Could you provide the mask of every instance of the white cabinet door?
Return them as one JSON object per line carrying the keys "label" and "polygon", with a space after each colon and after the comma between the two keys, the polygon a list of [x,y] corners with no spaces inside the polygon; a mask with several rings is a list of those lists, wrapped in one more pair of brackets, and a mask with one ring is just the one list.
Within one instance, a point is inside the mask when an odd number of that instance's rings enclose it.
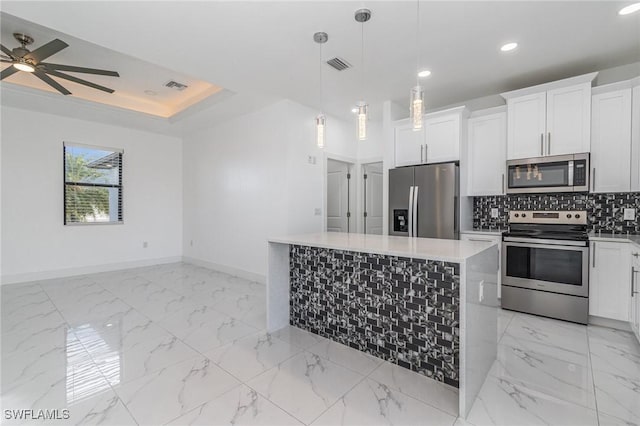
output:
{"label": "white cabinet door", "polygon": [[592,100],[592,111],[591,174],[591,192],[619,192],[630,191],[631,169],[631,88],[617,91],[593,95]]}
{"label": "white cabinet door", "polygon": [[590,146],[591,110],[591,83],[576,85],[547,91],[546,134],[546,140],[545,155],[559,155],[589,152]]}
{"label": "white cabinet door", "polygon": [[501,281],[502,273],[501,269],[502,253],[502,236],[494,236],[471,233],[467,234],[462,232],[460,234],[460,240],[465,241],[471,241],[494,242],[498,245],[498,260],[497,283],[497,297],[501,299]]}
{"label": "white cabinet door", "polygon": [[640,86],[637,86],[632,89],[632,128],[631,132],[632,144],[631,189],[631,191],[640,191]]}
{"label": "white cabinet door", "polygon": [[507,159],[516,159],[534,157],[539,157],[544,155],[544,141],[546,130],[546,92],[543,92],[510,99],[507,102],[508,131],[507,142],[508,140]]}
{"label": "white cabinet door", "polygon": [[631,286],[632,284],[631,293],[631,307],[630,324],[633,331],[639,341],[640,341],[640,281],[639,283],[640,275],[640,250],[632,245],[631,250],[632,255],[631,259],[632,269]]}
{"label": "white cabinet door", "polygon": [[468,119],[468,195],[476,196],[499,195],[504,195],[506,151],[506,113],[501,112],[493,114]]}
{"label": "white cabinet door", "polygon": [[456,114],[445,115],[431,118],[427,117],[424,122],[425,136],[425,163],[436,163],[450,161],[458,161],[460,158],[460,136],[461,116],[457,112]]}
{"label": "white cabinet door", "polygon": [[423,153],[425,141],[425,130],[414,131],[410,123],[408,124],[395,127],[395,163],[396,167],[401,166],[420,164],[423,162]]}
{"label": "white cabinet door", "polygon": [[630,318],[630,291],[631,267],[628,243],[606,242],[592,242],[589,299],[589,315],[628,322]]}

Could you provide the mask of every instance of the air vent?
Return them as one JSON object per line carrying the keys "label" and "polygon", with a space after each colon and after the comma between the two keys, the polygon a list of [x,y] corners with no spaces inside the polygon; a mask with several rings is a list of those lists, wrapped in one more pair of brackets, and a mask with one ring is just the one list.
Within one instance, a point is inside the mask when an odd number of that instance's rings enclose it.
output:
{"label": "air vent", "polygon": [[187,85],[171,80],[173,81],[166,82],[165,87],[166,87],[180,91],[182,91],[188,87]]}
{"label": "air vent", "polygon": [[351,66],[349,63],[342,59],[337,57],[327,60],[327,64],[339,71],[341,71],[350,68]]}

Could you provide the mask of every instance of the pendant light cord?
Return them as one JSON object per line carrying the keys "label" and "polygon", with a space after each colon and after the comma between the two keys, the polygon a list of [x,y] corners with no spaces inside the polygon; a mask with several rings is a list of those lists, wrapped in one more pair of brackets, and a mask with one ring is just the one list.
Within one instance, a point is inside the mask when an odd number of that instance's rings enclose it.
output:
{"label": "pendant light cord", "polygon": [[417,24],[416,25],[416,78],[417,86],[419,86],[419,78],[418,74],[420,65],[420,0],[417,0],[416,19]]}
{"label": "pendant light cord", "polygon": [[320,109],[322,115],[323,113],[323,83],[322,62],[322,43],[319,43],[319,62],[320,68],[319,66],[320,93]]}
{"label": "pendant light cord", "polygon": [[363,102],[365,98],[364,93],[364,86],[365,88],[364,79],[365,74],[364,69],[364,22],[361,22],[361,93],[362,97],[361,98]]}

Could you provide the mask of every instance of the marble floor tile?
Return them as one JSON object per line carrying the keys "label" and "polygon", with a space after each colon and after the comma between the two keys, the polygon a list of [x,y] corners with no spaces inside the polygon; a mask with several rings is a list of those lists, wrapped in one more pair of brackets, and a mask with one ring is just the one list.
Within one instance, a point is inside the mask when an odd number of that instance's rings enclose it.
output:
{"label": "marble floor tile", "polygon": [[368,375],[381,364],[384,360],[372,356],[363,352],[333,341],[326,339],[308,348],[308,351],[342,366],[353,370],[362,375]]}
{"label": "marble floor tile", "polygon": [[48,295],[39,286],[35,286],[29,291],[19,292],[13,296],[8,296],[2,293],[1,304],[1,309],[5,318],[10,318],[21,314],[24,310],[34,309],[35,306],[51,302]]}
{"label": "marble floor tile", "polygon": [[614,374],[602,371],[594,370],[594,381],[599,412],[610,415],[629,423],[640,424],[640,374],[634,375],[624,375]]}
{"label": "marble floor tile", "polygon": [[29,297],[35,295],[44,291],[41,285],[37,282],[27,282],[29,283],[11,284],[7,284],[0,286],[0,296],[3,301],[9,302],[13,300],[19,300],[23,297]]}
{"label": "marble floor tile", "polygon": [[622,344],[626,346],[631,346],[637,348],[638,352],[640,352],[640,344],[632,332],[614,329],[605,327],[588,325],[587,330],[587,334],[590,342],[617,344]]}
{"label": "marble floor tile", "polygon": [[598,421],[596,411],[564,401],[553,398],[541,393],[534,392],[507,379],[494,377],[490,375],[486,380],[466,420],[476,426],[495,425],[513,426],[544,425],[585,426],[598,426]]}
{"label": "marble floor tile", "polygon": [[179,294],[164,288],[159,289],[143,298],[127,299],[128,304],[129,303],[143,314],[155,321],[159,321],[180,310],[194,307],[194,303],[185,296]]}
{"label": "marble floor tile", "polygon": [[334,404],[316,420],[311,424],[315,426],[325,425],[329,426],[340,425],[406,425],[410,426],[417,425],[441,425],[452,426],[457,417],[446,413],[403,394],[371,379],[365,379]]}
{"label": "marble floor tile", "polygon": [[176,364],[123,385],[117,386],[115,390],[140,425],[156,425],[168,422],[212,400],[239,385],[238,381],[208,359],[203,357],[193,359]]}
{"label": "marble floor tile", "polygon": [[43,303],[39,303],[31,306],[11,316],[2,314],[2,333],[17,332],[23,332],[28,334],[32,334],[46,329],[64,324],[65,320],[55,306],[49,301]]}
{"label": "marble floor tile", "polygon": [[108,381],[114,386],[122,383],[126,383],[169,366],[178,362],[198,357],[198,353],[183,343],[176,336],[169,335],[165,337],[155,338],[143,341],[131,349],[114,349],[110,352],[101,350],[96,355],[92,354],[93,359]]}
{"label": "marble floor tile", "polygon": [[278,338],[301,348],[306,349],[322,341],[328,340],[318,335],[296,327],[289,325],[273,333]]}
{"label": "marble floor tile", "polygon": [[582,325],[519,313],[515,315],[507,327],[505,334],[517,339],[527,340],[561,348],[579,353],[584,353],[588,352],[587,327]]}
{"label": "marble floor tile", "polygon": [[98,304],[105,300],[117,299],[117,296],[100,285],[94,282],[88,282],[87,285],[79,286],[69,289],[63,285],[48,288],[47,293],[54,304],[59,310],[63,311],[68,308],[72,308],[81,305],[93,305]]}
{"label": "marble floor tile", "polygon": [[309,352],[303,352],[254,378],[246,384],[305,424],[310,423],[365,377]]}
{"label": "marble floor tile", "polygon": [[217,425],[276,425],[280,426],[293,425],[303,425],[299,421],[260,395],[254,390],[244,385],[240,385],[216,399],[196,408],[180,417],[171,421],[169,425],[181,426],[186,425],[202,426]]}
{"label": "marble floor tile", "polygon": [[599,426],[640,426],[640,423],[633,422],[629,421],[613,416],[604,413],[600,411],[598,413]]}
{"label": "marble floor tile", "polygon": [[108,292],[101,294],[96,294],[90,301],[86,301],[80,304],[68,306],[59,310],[69,324],[74,326],[123,314],[127,312],[131,307],[116,296]]}
{"label": "marble floor tile", "polygon": [[205,326],[214,326],[221,323],[230,318],[228,315],[222,313],[207,305],[200,304],[181,309],[162,319],[159,324],[167,330],[180,338],[184,338],[199,328]]}
{"label": "marble floor tile", "polygon": [[24,331],[17,331],[4,333],[0,336],[1,348],[1,354],[3,358],[13,354],[23,354],[28,352],[37,348],[42,348],[46,349],[62,345],[67,341],[69,330],[69,326],[64,322],[54,323],[51,326],[39,329],[32,332]]}
{"label": "marble floor tile", "polygon": [[564,400],[593,409],[596,409],[595,396],[593,385],[593,378],[587,356],[584,357],[584,363],[575,363],[556,358],[527,347],[515,346],[500,344],[498,350],[498,358],[489,374],[506,379],[521,386]]}
{"label": "marble floor tile", "polygon": [[386,386],[438,408],[454,416],[458,416],[458,389],[429,378],[407,369],[388,362],[384,362],[368,376],[370,378]]}
{"label": "marble floor tile", "polygon": [[498,340],[502,337],[506,329],[513,318],[515,312],[509,310],[499,309],[498,314]]}
{"label": "marble floor tile", "polygon": [[591,340],[590,345],[591,361],[594,369],[624,376],[627,375],[634,377],[640,377],[640,347],[633,345],[628,345],[617,342],[608,342]]}
{"label": "marble floor tile", "polygon": [[234,341],[226,345],[205,354],[209,358],[222,368],[244,382],[252,378],[274,366],[290,358],[300,352],[300,348],[278,339],[267,333],[261,332]]}
{"label": "marble floor tile", "polygon": [[222,312],[242,320],[243,318],[248,317],[260,310],[264,311],[266,308],[266,299],[265,295],[255,295],[236,293],[226,295],[215,307]]}
{"label": "marble floor tile", "polygon": [[192,331],[182,339],[185,343],[203,354],[213,350],[233,341],[249,335],[258,331],[258,329],[234,318],[225,315],[217,321],[207,325],[202,326]]}

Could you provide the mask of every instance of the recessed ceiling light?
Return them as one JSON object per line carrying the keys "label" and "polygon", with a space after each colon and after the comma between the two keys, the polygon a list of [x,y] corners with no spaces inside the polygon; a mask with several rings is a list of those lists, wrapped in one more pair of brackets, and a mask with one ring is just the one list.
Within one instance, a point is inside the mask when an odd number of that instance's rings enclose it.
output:
{"label": "recessed ceiling light", "polygon": [[145,90],[144,93],[150,96],[155,96],[158,94],[155,91],[151,90]]}
{"label": "recessed ceiling light", "polygon": [[509,42],[511,43],[507,43],[502,46],[501,46],[500,50],[504,52],[512,51],[518,47],[518,43],[514,42]]}
{"label": "recessed ceiling light", "polygon": [[418,77],[423,78],[427,77],[431,75],[431,71],[429,70],[423,70],[418,73]]}
{"label": "recessed ceiling light", "polygon": [[356,107],[352,108],[351,111],[352,113],[356,113],[358,112],[358,108]]}
{"label": "recessed ceiling light", "polygon": [[618,13],[620,15],[627,15],[636,12],[640,10],[640,2],[638,3],[634,3],[620,9]]}

